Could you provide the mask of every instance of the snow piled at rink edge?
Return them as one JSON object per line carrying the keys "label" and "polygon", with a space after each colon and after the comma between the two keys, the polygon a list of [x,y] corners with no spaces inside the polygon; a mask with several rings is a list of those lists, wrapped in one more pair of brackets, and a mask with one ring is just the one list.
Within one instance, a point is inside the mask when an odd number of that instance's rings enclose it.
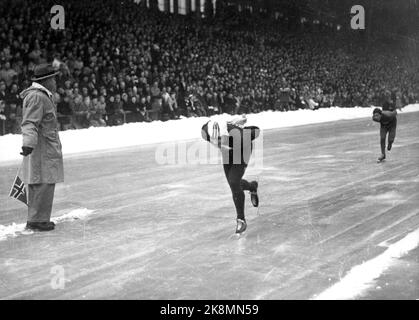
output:
{"label": "snow piled at rink edge", "polygon": [[394,264],[395,260],[402,257],[407,254],[412,250],[418,247],[419,243],[419,229],[417,229],[410,233],[402,239],[395,243],[390,245],[386,251],[378,256],[360,265],[354,267],[338,282],[313,298],[312,300],[345,300],[354,299],[366,293],[374,285],[374,281],[379,278],[382,273]]}
{"label": "snow piled at rink edge", "polygon": [[[201,128],[210,118],[204,117],[198,118],[184,118],[179,120],[159,121],[148,123],[130,123],[115,127],[108,127],[61,131],[60,136],[63,147],[63,155],[67,155],[102,150],[114,149],[149,144],[201,138],[200,132]],[[374,107],[368,108],[355,107],[351,108],[344,108],[335,107],[317,110],[299,110],[286,112],[268,111],[247,115],[249,125],[256,125],[265,130],[279,128],[342,120],[365,118],[371,118]],[[22,141],[21,134],[0,136],[0,162],[19,161]],[[398,114],[419,111],[419,104],[405,106]],[[213,119],[227,119],[233,116],[224,114],[211,117]]]}

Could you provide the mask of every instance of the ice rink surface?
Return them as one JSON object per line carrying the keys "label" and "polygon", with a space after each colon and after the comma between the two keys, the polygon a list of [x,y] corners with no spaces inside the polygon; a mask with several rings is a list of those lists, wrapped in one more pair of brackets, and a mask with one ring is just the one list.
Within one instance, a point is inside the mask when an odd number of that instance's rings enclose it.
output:
{"label": "ice rink surface", "polygon": [[[246,214],[248,229],[240,239],[234,236],[235,212],[230,192],[220,165],[157,165],[155,159],[156,145],[74,156],[65,159],[65,183],[57,185],[53,217],[59,217],[83,207],[94,211],[85,219],[59,222],[53,232],[20,235],[0,240],[0,299],[312,299],[342,280],[351,269],[384,254],[388,248],[419,228],[419,112],[407,114],[399,113],[396,142],[384,163],[376,164],[379,153],[379,127],[368,118],[269,130],[264,132],[264,165],[262,171],[248,170],[246,178],[259,179],[260,211],[252,207],[246,193]],[[354,295],[353,299],[419,299],[419,251],[417,247],[396,259],[359,295]],[[22,203],[8,197],[9,190],[19,164],[0,166],[0,225],[7,226],[13,223],[26,223],[26,210]],[[57,282],[57,275],[62,275],[66,282]]]}

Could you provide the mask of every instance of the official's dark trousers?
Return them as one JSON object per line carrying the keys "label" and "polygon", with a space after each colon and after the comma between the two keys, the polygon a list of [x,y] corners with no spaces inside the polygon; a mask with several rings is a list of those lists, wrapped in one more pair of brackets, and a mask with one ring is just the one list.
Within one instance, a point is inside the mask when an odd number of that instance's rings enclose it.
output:
{"label": "official's dark trousers", "polygon": [[387,132],[388,134],[388,145],[392,145],[394,141],[396,136],[397,120],[396,118],[391,124],[386,126],[382,125],[381,124],[380,131],[380,139],[381,151],[384,156],[385,154],[386,142]]}
{"label": "official's dark trousers", "polygon": [[242,178],[248,165],[244,164],[224,164],[224,171],[232,193],[233,199],[235,206],[237,215],[237,219],[245,219],[244,209],[245,207],[245,196],[244,191],[252,191],[252,184]]}
{"label": "official's dark trousers", "polygon": [[49,222],[51,216],[53,201],[55,188],[55,184],[28,184],[28,222]]}

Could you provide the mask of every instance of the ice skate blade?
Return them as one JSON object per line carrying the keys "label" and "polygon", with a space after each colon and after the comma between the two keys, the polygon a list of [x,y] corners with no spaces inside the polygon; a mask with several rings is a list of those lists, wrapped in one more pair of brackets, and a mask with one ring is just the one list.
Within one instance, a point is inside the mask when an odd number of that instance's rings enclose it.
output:
{"label": "ice skate blade", "polygon": [[25,235],[29,235],[34,234],[34,231],[29,229],[26,229],[22,231],[21,230],[20,234]]}
{"label": "ice skate blade", "polygon": [[243,232],[241,233],[235,233],[229,236],[228,239],[233,239],[238,240],[245,237],[246,233],[247,232]]}
{"label": "ice skate blade", "polygon": [[246,235],[246,231],[244,231],[240,233],[236,233],[233,235],[237,238],[240,238],[245,236]]}

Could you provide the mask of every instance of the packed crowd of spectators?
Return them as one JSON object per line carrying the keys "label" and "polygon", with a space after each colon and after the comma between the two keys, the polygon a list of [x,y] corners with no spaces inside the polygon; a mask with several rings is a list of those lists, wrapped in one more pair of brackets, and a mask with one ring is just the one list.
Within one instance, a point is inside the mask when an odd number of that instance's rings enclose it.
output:
{"label": "packed crowd of spectators", "polygon": [[368,43],[359,35],[339,33],[335,30],[318,30],[306,27],[290,30],[285,22],[244,14],[234,14],[226,8],[213,19],[199,19],[187,16],[170,15],[149,10],[130,1],[93,0],[85,1],[70,0],[65,3],[65,30],[51,30],[50,25],[52,1],[9,1],[0,3],[0,134],[19,132],[22,102],[18,94],[31,84],[31,71],[34,65],[44,62],[62,62],[55,98],[61,129],[114,125],[130,122],[176,119],[180,117],[206,116],[218,113],[252,113],[268,110],[291,110],[303,108],[314,109],[333,106],[346,107],[380,105],[388,92],[398,107],[419,101],[419,67],[406,58],[406,53],[391,44]]}

